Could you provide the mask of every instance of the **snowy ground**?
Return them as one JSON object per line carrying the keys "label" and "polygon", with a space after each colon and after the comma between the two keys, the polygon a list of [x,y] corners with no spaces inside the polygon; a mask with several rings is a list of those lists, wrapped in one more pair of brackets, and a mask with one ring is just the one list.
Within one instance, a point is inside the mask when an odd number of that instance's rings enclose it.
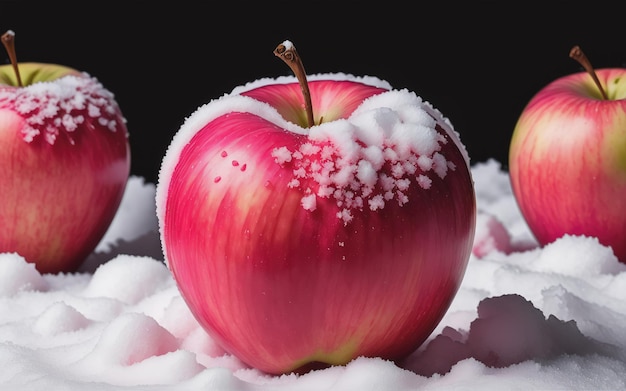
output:
{"label": "snowy ground", "polygon": [[268,376],[250,368],[222,350],[200,328],[183,301],[162,258],[154,209],[154,185],[132,176],[122,206],[105,239],[78,274],[42,275],[16,254],[0,254],[0,390],[178,390],[316,390],[498,390],[509,389],[615,390],[626,389],[626,266],[617,261],[611,250],[592,238],[566,236],[542,248],[537,247],[514,202],[507,175],[494,160],[472,166],[479,210],[475,247],[462,286],[444,318],[426,343],[404,362],[397,365],[377,358],[359,358],[345,366],[328,368],[301,375]]}

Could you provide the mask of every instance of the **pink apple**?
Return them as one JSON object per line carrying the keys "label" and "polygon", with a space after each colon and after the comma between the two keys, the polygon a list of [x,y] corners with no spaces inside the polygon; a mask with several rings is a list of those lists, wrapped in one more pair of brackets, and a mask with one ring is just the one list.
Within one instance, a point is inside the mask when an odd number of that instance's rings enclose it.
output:
{"label": "pink apple", "polygon": [[596,237],[603,244],[611,247],[620,261],[626,262],[626,68],[605,68],[596,71],[597,77],[607,96],[603,99],[602,92],[587,71],[564,76],[548,84],[534,96],[523,110],[515,128],[510,146],[509,169],[513,190],[523,215],[540,244],[547,244],[567,234]]}
{"label": "pink apple", "polygon": [[[43,272],[74,272],[97,245],[111,222],[121,201],[130,170],[130,152],[125,121],[112,93],[105,89],[95,78],[71,68],[55,64],[21,63],[19,67],[19,79],[12,65],[0,66],[0,225],[0,252],[17,252]],[[12,32],[3,35],[3,40],[11,38]]]}
{"label": "pink apple", "polygon": [[302,372],[319,367],[344,364],[361,355],[398,360],[415,350],[430,334],[446,312],[461,283],[472,248],[476,214],[475,196],[466,151],[451,124],[441,113],[410,90],[393,90],[385,81],[372,77],[356,77],[344,74],[323,74],[308,76],[315,125],[308,127],[300,84],[292,77],[258,80],[198,108],[179,129],[164,157],[157,187],[157,211],[164,254],[184,299],[201,325],[226,350],[251,366],[271,374]]}

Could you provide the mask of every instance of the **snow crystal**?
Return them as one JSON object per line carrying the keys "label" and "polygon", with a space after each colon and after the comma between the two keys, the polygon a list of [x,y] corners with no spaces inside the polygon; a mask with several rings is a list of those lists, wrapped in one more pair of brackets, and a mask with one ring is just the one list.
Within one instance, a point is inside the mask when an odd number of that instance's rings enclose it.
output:
{"label": "snow crystal", "polygon": [[277,163],[281,164],[290,162],[292,158],[292,155],[290,151],[285,147],[279,147],[281,148],[277,148],[272,151],[272,155],[275,159]]}
{"label": "snow crystal", "polygon": [[282,45],[288,50],[293,48],[293,43],[290,41],[288,40],[286,40],[282,42]]}
{"label": "snow crystal", "polygon": [[316,199],[314,194],[309,194],[311,195],[304,196],[301,200],[302,205],[304,209],[311,211],[315,210],[316,208]]}

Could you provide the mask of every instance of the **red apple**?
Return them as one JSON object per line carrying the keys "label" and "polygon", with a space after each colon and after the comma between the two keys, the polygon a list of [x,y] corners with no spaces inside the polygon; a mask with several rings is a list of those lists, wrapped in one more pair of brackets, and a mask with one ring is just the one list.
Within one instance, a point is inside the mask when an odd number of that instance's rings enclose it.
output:
{"label": "red apple", "polygon": [[198,108],[182,125],[164,156],[156,190],[158,218],[165,259],[191,312],[219,345],[249,365],[271,374],[302,372],[319,367],[345,364],[359,355],[399,360],[415,350],[429,335],[446,312],[461,283],[472,248],[476,214],[475,195],[466,151],[450,123],[441,113],[411,91],[391,89],[387,82],[371,77],[362,78],[344,74],[310,75],[308,84],[315,124],[309,127],[305,89],[293,78],[265,79],[251,83]]}
{"label": "red apple", "polygon": [[[509,170],[513,191],[525,219],[540,244],[547,244],[567,234],[596,237],[602,244],[611,247],[621,262],[626,262],[626,68],[606,68],[595,71],[586,63],[587,72],[579,72],[561,77],[547,85],[534,96],[523,110],[514,130],[510,146],[509,159]],[[577,46],[572,52],[572,56],[581,55]]]}
{"label": "red apple", "polygon": [[[0,252],[17,252],[30,262],[42,273],[75,271],[100,241],[112,220],[121,201],[130,170],[130,152],[125,121],[112,93],[106,90],[95,78],[71,68],[54,64],[20,63],[18,74],[11,65],[0,66],[0,203]],[[13,32],[9,31],[2,37],[4,42],[12,42]]]}

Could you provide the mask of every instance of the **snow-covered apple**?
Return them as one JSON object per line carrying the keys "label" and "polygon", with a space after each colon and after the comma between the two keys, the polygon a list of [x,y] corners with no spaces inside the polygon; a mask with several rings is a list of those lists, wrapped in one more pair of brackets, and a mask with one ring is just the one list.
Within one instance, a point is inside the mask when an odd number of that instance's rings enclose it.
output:
{"label": "snow-covered apple", "polygon": [[[232,92],[199,107],[187,118],[173,138],[162,162],[156,193],[157,214],[165,259],[188,306],[201,325],[227,351],[249,365],[267,373],[305,372],[314,368],[344,364],[361,355],[397,360],[413,352],[430,334],[446,312],[461,283],[472,248],[476,217],[476,204],[467,151],[447,117],[412,91],[392,89],[389,83],[375,77],[358,77],[343,73],[304,75],[304,66],[293,67],[296,77],[265,78],[234,88]],[[300,58],[289,40],[277,47],[276,53],[284,59]]]}
{"label": "snow-covered apple", "polygon": [[70,272],[75,271],[96,246],[105,233],[115,214],[123,196],[130,169],[130,151],[125,120],[111,92],[107,90],[94,78],[85,73],[62,65],[39,63],[16,63],[13,31],[9,30],[1,38],[11,57],[11,64],[0,66],[0,229],[0,252],[17,252],[43,273]]}
{"label": "snow-covered apple", "polygon": [[595,70],[577,45],[569,55],[580,62],[586,70],[558,78],[537,92],[523,110],[514,129],[509,150],[509,170],[513,190],[521,211],[538,242],[543,245],[551,242],[566,234],[596,237],[603,244],[611,247],[621,262],[626,262],[626,68],[604,68]]}

